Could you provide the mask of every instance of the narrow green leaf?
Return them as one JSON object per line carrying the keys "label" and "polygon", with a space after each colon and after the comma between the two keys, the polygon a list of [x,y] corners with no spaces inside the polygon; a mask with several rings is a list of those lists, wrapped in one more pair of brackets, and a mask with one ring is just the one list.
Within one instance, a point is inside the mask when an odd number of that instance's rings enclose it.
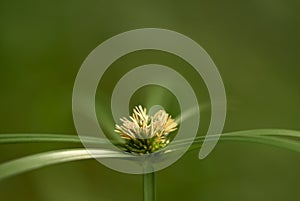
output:
{"label": "narrow green leaf", "polygon": [[[262,144],[275,146],[280,148],[284,148],[293,151],[300,152],[300,142],[299,140],[291,139],[287,139],[278,137],[268,136],[258,136],[240,135],[225,135],[227,136],[223,136],[220,138],[220,142],[225,141],[230,141],[247,142],[258,143]],[[204,140],[203,138],[197,138],[194,142],[193,146],[191,146],[189,150],[193,150],[197,148],[200,148]],[[213,136],[207,139],[209,140],[213,140]],[[178,146],[182,146],[185,144],[183,143]],[[176,148],[177,144],[175,147]]]}
{"label": "narrow green leaf", "polygon": [[67,143],[76,143],[81,144],[83,140],[84,141],[88,143],[95,144],[106,144],[110,142],[106,139],[91,137],[84,137],[80,138],[76,135],[60,134],[45,134],[41,133],[41,134],[36,133],[34,134],[21,133],[19,134],[0,134],[0,144],[9,144],[26,143],[30,143],[45,142],[50,143],[48,142]]}
{"label": "narrow green leaf", "polygon": [[[293,130],[275,129],[256,129],[254,130],[247,130],[230,132],[221,134],[220,138],[225,138],[231,136],[254,136],[252,137],[259,136],[267,136],[286,137],[292,137],[299,138],[300,141],[300,131]],[[220,135],[211,135],[207,136],[200,136],[195,139],[205,139],[206,137],[209,138],[214,139]],[[191,138],[187,138],[187,139],[182,140],[179,142],[177,143],[180,143],[191,140]]]}
{"label": "narrow green leaf", "polygon": [[[259,129],[255,130],[251,130],[239,131],[227,133],[222,134],[219,138],[220,142],[224,141],[228,141],[249,142],[270,145],[295,151],[300,152],[300,132],[291,130],[273,129]],[[195,149],[200,148],[204,140],[211,141],[209,140],[214,140],[219,136],[215,135],[208,136],[200,136],[195,138],[193,145],[189,149],[190,151]],[[185,146],[188,142],[187,138],[171,145],[173,149],[179,149]]]}
{"label": "narrow green leaf", "polygon": [[81,160],[96,158],[127,158],[131,156],[120,152],[102,149],[68,149],[66,150],[57,150],[28,156],[17,159],[0,164],[0,180],[8,177],[32,170],[59,163],[65,163],[65,162]]}
{"label": "narrow green leaf", "polygon": [[[101,158],[110,158],[114,157],[118,158],[123,157],[132,157],[132,155],[105,149],[96,149],[92,150],[80,149],[69,149],[67,150],[58,150],[24,157],[0,164],[0,180],[17,174],[51,165],[66,162],[94,158],[89,153],[93,153],[94,156]],[[228,141],[247,142],[251,142],[265,144],[279,147],[295,151],[300,152],[300,132],[291,130],[267,129],[262,129],[258,130],[252,130],[231,132],[222,134],[220,138],[220,142]],[[106,139],[87,137],[80,139],[75,135],[44,134],[0,134],[0,144],[4,144],[36,142],[36,143],[45,142],[64,142],[81,144],[81,140],[90,143],[94,143],[104,147],[110,142]],[[209,136],[201,136],[194,139],[194,143],[189,149],[189,151],[200,148],[204,140],[215,140],[217,136],[215,135],[211,135]],[[169,150],[174,151],[184,148],[188,144],[188,140],[184,139],[176,142],[169,145]]]}

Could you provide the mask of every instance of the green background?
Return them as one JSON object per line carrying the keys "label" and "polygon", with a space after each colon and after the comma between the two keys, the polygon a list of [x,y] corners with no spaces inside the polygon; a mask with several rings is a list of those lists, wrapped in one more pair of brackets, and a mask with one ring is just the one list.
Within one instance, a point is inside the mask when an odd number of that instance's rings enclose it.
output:
{"label": "green background", "polygon": [[[273,128],[300,129],[300,93],[299,66],[300,38],[300,4],[299,0],[201,1],[74,1],[0,0],[0,126],[0,133],[57,133],[76,134],[72,118],[71,101],[73,83],[82,62],[95,47],[105,40],[119,33],[133,29],[151,27],[170,29],[186,35],[200,44],[210,55],[218,67],[224,82],[228,98],[228,112],[224,132],[238,130],[260,128]],[[218,144],[214,151],[205,160],[197,160],[197,150],[187,154],[171,166],[157,173],[157,200],[230,200],[299,201],[300,158],[298,153],[267,146],[248,143],[231,143],[227,142]],[[89,160],[57,165],[27,173],[0,181],[0,200],[62,201],[103,200],[142,200],[142,177],[138,175],[127,175],[109,169],[94,160]],[[0,162],[37,152],[72,146],[68,144],[27,144],[23,145],[0,145]],[[145,64],[153,57],[157,63],[165,63],[180,69],[185,69],[184,64],[166,54],[141,52],[136,61],[130,54],[127,65],[141,62]],[[195,81],[193,72],[188,72],[186,78],[201,85],[201,80]],[[207,93],[203,92],[200,103],[207,104]],[[208,113],[204,111],[204,130],[207,125]],[[104,92],[110,86],[103,86]],[[154,91],[151,96],[159,95]]]}

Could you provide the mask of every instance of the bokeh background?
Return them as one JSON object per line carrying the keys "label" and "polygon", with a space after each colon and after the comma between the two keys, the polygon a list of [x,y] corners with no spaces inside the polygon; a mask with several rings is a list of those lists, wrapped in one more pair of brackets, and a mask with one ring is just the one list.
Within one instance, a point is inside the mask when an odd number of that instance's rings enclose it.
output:
{"label": "bokeh background", "polygon": [[[300,49],[300,2],[296,0],[204,1],[171,1],[109,1],[31,0],[27,1],[15,0],[0,0],[0,133],[61,133],[76,135],[72,118],[71,103],[72,88],[77,73],[85,57],[100,43],[118,33],[137,28],[153,27],[169,29],[185,34],[203,46],[210,55],[218,67],[226,88],[228,99],[228,115],[224,132],[247,129],[262,128],[273,128],[300,129],[300,79],[299,57]],[[300,158],[298,153],[262,145],[247,143],[221,142],[205,160],[197,160],[197,150],[187,154],[173,165],[157,173],[157,200],[224,200],[299,201]],[[0,181],[0,200],[7,201],[19,200],[42,201],[51,201],[142,200],[142,176],[122,174],[109,169],[94,160],[89,160],[56,165],[27,173]],[[195,90],[204,91],[199,97],[201,104],[209,106],[209,101],[200,78],[194,77],[194,72],[183,70],[187,64],[171,55],[159,52],[145,51],[129,55],[114,64],[115,68],[99,88],[97,99],[104,101],[111,87],[109,80],[119,73],[123,66],[134,66],[138,64],[145,64],[154,59],[157,63],[167,64],[186,74],[186,78],[200,85]],[[0,162],[38,152],[74,146],[69,144],[28,144],[22,145],[0,145]],[[171,95],[160,88],[151,87],[137,92],[132,100],[132,105],[150,99],[163,101],[167,105],[174,102]],[[204,123],[201,129],[205,130],[210,109],[204,110]],[[170,106],[170,110],[176,113],[176,105]],[[98,112],[102,112],[99,106]]]}

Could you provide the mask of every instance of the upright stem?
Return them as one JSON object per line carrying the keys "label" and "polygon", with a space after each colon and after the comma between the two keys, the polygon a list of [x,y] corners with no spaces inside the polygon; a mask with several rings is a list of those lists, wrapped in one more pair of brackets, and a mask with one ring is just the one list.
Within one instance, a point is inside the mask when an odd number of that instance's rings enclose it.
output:
{"label": "upright stem", "polygon": [[144,197],[144,201],[155,201],[156,193],[156,188],[155,190],[156,185],[155,178],[155,172],[151,172],[153,173],[149,173],[143,174],[143,189]]}

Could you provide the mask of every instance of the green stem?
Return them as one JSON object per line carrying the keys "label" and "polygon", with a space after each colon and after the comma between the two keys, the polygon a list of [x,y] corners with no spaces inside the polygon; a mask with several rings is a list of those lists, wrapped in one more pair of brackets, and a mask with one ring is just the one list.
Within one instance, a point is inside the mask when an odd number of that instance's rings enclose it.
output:
{"label": "green stem", "polygon": [[144,197],[144,201],[155,201],[156,193],[156,188],[155,190],[156,185],[155,178],[155,172],[151,172],[153,173],[149,173],[143,174],[143,185]]}

